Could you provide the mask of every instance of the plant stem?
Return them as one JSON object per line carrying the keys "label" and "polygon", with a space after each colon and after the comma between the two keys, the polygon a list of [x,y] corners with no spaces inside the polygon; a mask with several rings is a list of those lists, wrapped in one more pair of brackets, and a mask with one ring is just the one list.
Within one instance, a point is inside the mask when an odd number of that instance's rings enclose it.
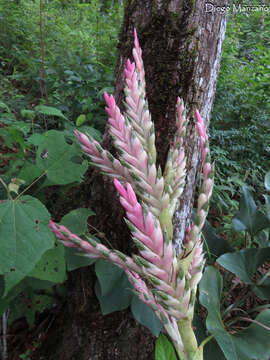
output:
{"label": "plant stem", "polygon": [[20,197],[30,188],[43,177],[46,173],[46,171],[45,171],[37,178],[27,187],[13,200],[16,201],[20,198],[18,197]]}
{"label": "plant stem", "polygon": [[9,199],[12,200],[12,198],[10,194],[10,192],[7,185],[1,177],[0,175],[0,181],[4,187],[6,189],[7,193]]}
{"label": "plant stem", "polygon": [[203,349],[202,347],[198,348],[198,346],[196,338],[194,332],[192,328],[192,318],[184,318],[178,322],[178,326],[179,330],[183,343],[185,351],[185,356],[182,360],[203,360]]}

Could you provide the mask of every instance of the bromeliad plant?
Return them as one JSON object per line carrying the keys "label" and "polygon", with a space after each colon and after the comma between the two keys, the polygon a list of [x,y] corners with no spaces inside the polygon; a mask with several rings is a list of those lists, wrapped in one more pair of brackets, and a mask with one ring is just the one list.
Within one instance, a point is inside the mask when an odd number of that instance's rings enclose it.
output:
{"label": "bromeliad plant", "polygon": [[186,161],[183,145],[187,123],[183,102],[178,97],[176,108],[176,121],[177,131],[173,142],[170,147],[164,173],[156,165],[156,155],[154,126],[148,108],[145,91],[145,76],[142,58],[142,53],[135,30],[135,37],[133,55],[135,62],[127,61],[125,72],[126,81],[125,94],[126,114],[122,115],[112,95],[104,94],[109,118],[109,130],[119,154],[119,161],[96,141],[82,133],[74,131],[83,151],[89,155],[92,164],[100,168],[102,172],[114,178],[114,184],[120,196],[120,201],[126,212],[126,222],[131,232],[133,241],[138,246],[139,255],[128,256],[117,250],[111,250],[90,238],[84,240],[72,233],[65,227],[51,221],[50,226],[52,230],[65,246],[77,248],[93,259],[105,259],[117,265],[125,271],[129,280],[135,287],[138,297],[152,309],[161,321],[174,346],[180,360],[196,360],[203,359],[203,346],[198,346],[192,327],[192,323],[197,286],[202,276],[204,261],[201,236],[213,187],[213,169],[210,162],[208,139],[204,123],[198,111],[196,111],[196,122],[202,154],[203,181],[200,190],[195,220],[187,230],[181,254],[177,256],[173,244],[173,230],[172,219],[179,198],[185,185]]}

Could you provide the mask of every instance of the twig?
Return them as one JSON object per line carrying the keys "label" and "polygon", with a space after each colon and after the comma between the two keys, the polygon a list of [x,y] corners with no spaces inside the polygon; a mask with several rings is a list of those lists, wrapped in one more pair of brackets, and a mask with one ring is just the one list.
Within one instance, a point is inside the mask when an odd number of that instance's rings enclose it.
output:
{"label": "twig", "polygon": [[45,171],[36,179],[27,187],[13,200],[16,201],[17,201],[19,197],[20,197],[30,188],[43,177],[46,173],[46,171]]}
{"label": "twig", "polygon": [[7,341],[7,324],[8,314],[8,310],[7,310],[3,313],[2,318],[2,360],[8,360],[8,356]]}

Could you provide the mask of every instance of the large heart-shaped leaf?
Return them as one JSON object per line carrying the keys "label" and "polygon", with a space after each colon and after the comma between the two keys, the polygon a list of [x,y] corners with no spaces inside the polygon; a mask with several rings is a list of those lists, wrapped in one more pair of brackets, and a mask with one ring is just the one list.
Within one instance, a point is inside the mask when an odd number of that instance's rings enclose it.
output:
{"label": "large heart-shaped leaf", "polygon": [[[216,258],[225,253],[233,251],[233,250],[229,243],[225,240],[216,234],[216,233],[213,227],[207,222],[205,228],[205,232],[204,230],[206,244],[205,245],[205,251],[207,255],[208,253],[209,260],[214,262]],[[213,260],[212,258],[213,255]]]}
{"label": "large heart-shaped leaf", "polygon": [[107,261],[103,260],[98,260],[95,264],[95,271],[100,285],[101,291],[101,296],[105,296],[116,288],[120,286],[118,285],[126,278],[126,274],[125,273],[122,269],[111,263]]}
{"label": "large heart-shaped leaf", "polygon": [[167,338],[167,337],[162,334],[161,334],[157,340],[156,342],[155,349],[155,360],[177,360],[174,348]]}
{"label": "large heart-shaped leaf", "polygon": [[208,266],[205,271],[202,279],[200,283],[200,302],[208,311],[206,322],[207,329],[215,338],[222,350],[227,360],[256,360],[261,359],[266,360],[270,357],[269,336],[270,316],[270,310],[265,310],[260,313],[255,320],[255,322],[243,331],[242,331],[233,335],[225,330],[220,311],[220,303],[222,292],[222,278],[217,269],[213,267]]}
{"label": "large heart-shaped leaf", "polygon": [[54,237],[48,226],[50,215],[44,205],[38,200],[30,196],[23,196],[16,200],[6,200],[0,204],[0,230],[1,236],[0,269],[0,273],[4,274],[5,282],[5,288],[4,297],[8,291],[32,271],[36,264],[40,259],[43,253],[54,246]]}
{"label": "large heart-shaped leaf", "polygon": [[42,313],[44,310],[52,308],[57,302],[57,298],[43,294],[36,294],[28,290],[23,292],[20,296],[14,299],[9,305],[9,315],[8,320],[9,324],[20,318],[25,317],[30,328],[34,325],[37,312]]}
{"label": "large heart-shaped leaf", "polygon": [[247,284],[252,284],[252,279],[259,266],[266,262],[270,260],[270,247],[264,248],[254,249],[256,248],[248,249],[243,249],[239,251],[232,253],[228,253],[223,255],[217,259],[217,262],[226,269],[238,276],[241,280]]}
{"label": "large heart-shaped leaf", "polygon": [[[208,341],[205,345],[203,349],[203,354],[205,359],[210,360],[226,360],[223,353],[215,339],[211,339],[211,341]],[[209,333],[207,333],[207,330],[205,325],[205,321],[197,314],[196,310],[195,310],[192,324],[195,332],[196,337],[198,344],[201,344],[209,335]]]}
{"label": "large heart-shaped leaf", "polygon": [[151,308],[144,303],[135,295],[134,295],[132,300],[131,307],[131,308],[133,315],[138,322],[142,325],[146,327],[151,331],[153,335],[157,337],[162,329],[163,325],[159,319],[157,317]]}
{"label": "large heart-shaped leaf", "polygon": [[126,275],[123,271],[121,276],[116,286],[113,287],[110,292],[106,292],[106,295],[102,295],[102,290],[101,285],[102,283],[103,289],[108,290],[109,286],[105,286],[102,279],[100,284],[98,280],[95,285],[95,291],[100,303],[103,316],[116,311],[125,310],[130,305],[133,295],[132,289],[130,284]]}
{"label": "large heart-shaped leaf", "polygon": [[74,233],[79,236],[84,234],[87,230],[87,218],[96,214],[92,210],[85,208],[79,208],[74,210],[73,210],[66,215],[61,219],[61,224],[65,226],[73,233]]}
{"label": "large heart-shaped leaf", "polygon": [[[85,234],[87,230],[87,218],[96,214],[92,210],[85,208],[79,208],[74,210],[73,210],[66,215],[61,219],[61,224],[65,226],[73,233],[79,236]],[[74,270],[81,267],[88,266],[92,264],[97,260],[91,259],[85,256],[86,254],[80,253],[77,249],[71,248],[65,248],[65,256],[67,268],[70,271]],[[99,239],[94,239],[97,240]]]}
{"label": "large heart-shaped leaf", "polygon": [[257,234],[260,231],[270,226],[270,222],[264,214],[258,211],[254,200],[251,194],[246,187],[242,187],[242,195],[240,201],[239,210],[232,222],[234,226],[235,231],[239,232],[245,230],[246,230],[253,236]]}
{"label": "large heart-shaped leaf", "polygon": [[65,259],[64,255],[65,255],[64,247],[61,243],[57,243],[54,248],[49,250],[45,252],[40,260],[36,265],[34,269],[29,275],[30,277],[35,278],[41,280],[49,281],[53,283],[60,283],[64,282],[66,278]]}
{"label": "large heart-shaped leaf", "polygon": [[59,131],[51,130],[45,134],[44,139],[38,148],[36,159],[36,163],[39,168],[46,172],[47,177],[51,184],[55,184],[62,185],[74,182],[80,182],[88,166],[86,160],[81,164],[74,161],[75,158],[78,157],[77,148],[74,144],[70,145],[66,143],[63,133]]}
{"label": "large heart-shaped leaf", "polygon": [[270,279],[266,279],[262,284],[255,286],[254,290],[253,290],[256,295],[260,298],[264,300],[268,300],[269,302],[270,296]]}

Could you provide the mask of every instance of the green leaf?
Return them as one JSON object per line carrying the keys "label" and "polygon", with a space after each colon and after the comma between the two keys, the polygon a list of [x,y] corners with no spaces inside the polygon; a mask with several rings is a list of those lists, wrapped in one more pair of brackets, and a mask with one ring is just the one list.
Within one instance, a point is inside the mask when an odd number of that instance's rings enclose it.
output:
{"label": "green leaf", "polygon": [[82,125],[85,121],[86,119],[86,115],[84,114],[82,114],[78,116],[76,120],[76,126],[78,126],[78,127]]}
{"label": "green leaf", "polygon": [[252,196],[246,187],[242,187],[242,196],[240,200],[239,210],[235,217],[232,221],[234,226],[235,231],[239,232],[247,229],[249,233],[253,236],[260,231],[270,226],[270,223],[266,216],[259,211],[258,211],[254,200]]}
{"label": "green leaf", "polygon": [[126,280],[122,280],[120,287],[116,288],[110,292],[110,293],[105,296],[101,296],[101,288],[99,282],[96,282],[95,287],[95,292],[100,304],[102,313],[104,315],[106,315],[116,311],[120,311],[126,309],[130,306],[131,300],[133,295],[130,288],[128,287],[130,286],[127,277]]}
{"label": "green leaf", "polygon": [[270,172],[269,170],[265,176],[265,180],[264,184],[266,189],[269,191],[270,191]]}
{"label": "green leaf", "polygon": [[248,284],[252,284],[252,279],[259,266],[266,262],[270,260],[270,247],[266,248],[262,248],[254,249],[256,248],[248,249],[243,249],[239,251],[232,253],[225,254],[216,260],[221,266],[238,276],[244,283]]}
{"label": "green leaf", "polygon": [[4,109],[5,111],[10,112],[10,109],[9,108],[4,102],[0,101],[0,108]]}
{"label": "green leaf", "polygon": [[264,284],[258,285],[256,286],[253,291],[258,297],[264,300],[269,300],[270,298],[270,279],[266,279],[263,283]]}
{"label": "green leaf", "polygon": [[4,298],[1,298],[2,292],[0,294],[0,317],[3,313],[8,307],[10,303],[14,298],[18,297],[19,294],[23,292],[35,290],[46,289],[52,288],[55,284],[47,281],[37,280],[39,279],[28,277],[26,277],[11,289],[8,293]]}
{"label": "green leaf", "polygon": [[34,119],[36,115],[34,111],[33,110],[23,109],[20,111],[22,116],[23,117],[27,119],[32,120]]}
{"label": "green leaf", "polygon": [[207,329],[215,338],[224,353],[227,360],[257,360],[262,359],[267,360],[270,355],[269,338],[269,330],[259,324],[269,327],[270,323],[270,310],[265,310],[260,313],[254,321],[258,322],[253,324],[246,329],[233,335],[226,331],[221,317],[220,308],[220,303],[222,292],[222,278],[217,269],[213,267],[208,266],[205,271],[202,279],[200,283],[200,302],[208,311],[206,322]]}
{"label": "green leaf", "polygon": [[26,136],[31,129],[31,124],[26,123],[23,121],[14,121],[16,122],[12,122],[11,128],[23,133],[24,136]]}
{"label": "green leaf", "polygon": [[66,277],[65,260],[64,256],[65,252],[64,251],[64,247],[61,243],[57,243],[54,248],[49,250],[45,252],[40,260],[33,270],[29,275],[31,277],[36,278],[40,280],[44,280],[49,281],[55,283],[61,283],[65,281]]}
{"label": "green leaf", "polygon": [[79,249],[65,247],[65,256],[67,269],[68,271],[72,271],[79,268],[89,266],[95,263],[96,259],[91,259],[85,256],[86,255],[81,253],[77,250]]}
{"label": "green leaf", "polygon": [[74,233],[79,236],[85,234],[87,230],[87,218],[96,214],[92,210],[85,208],[79,208],[75,210],[73,210],[66,215],[61,219],[61,224],[65,226],[73,233]]}
{"label": "green leaf", "polygon": [[208,311],[208,313],[206,321],[206,325],[209,332],[215,335],[215,338],[219,344],[225,354],[227,359],[233,360],[237,360],[237,354],[232,341],[229,334],[225,331],[220,312],[220,301],[222,293],[223,283],[222,278],[217,269],[211,266],[208,266],[205,271],[202,279],[200,283],[200,302]]}
{"label": "green leaf", "polygon": [[[222,351],[215,339],[213,338],[204,345],[203,352],[204,358],[208,360],[226,360]],[[209,335],[206,328],[205,324],[205,320],[204,320],[198,316],[197,312],[195,308],[195,310],[192,324],[194,329],[198,344],[201,344]]]}
{"label": "green leaf", "polygon": [[[133,295],[131,286],[125,273],[123,270],[119,269],[119,273],[115,270],[116,266],[106,261],[102,260],[98,260],[96,263],[96,267],[100,270],[102,270],[97,272],[98,280],[95,285],[95,291],[100,303],[103,316],[115,311],[119,311],[125,309],[130,305]],[[109,273],[103,268],[107,266],[114,274],[114,277],[110,277]],[[113,286],[107,282],[113,279]],[[116,278],[119,281],[115,282]],[[102,264],[97,264],[98,263],[104,263]],[[101,276],[104,274],[104,277]]]}
{"label": "green leaf", "polygon": [[254,359],[259,360],[259,359],[268,360],[270,356],[269,335],[269,330],[260,325],[260,324],[270,327],[270,310],[264,310],[257,316],[255,320],[258,323],[254,323],[246,329],[239,333],[232,336],[234,343],[238,353],[238,360]]}
{"label": "green leaf", "polygon": [[35,111],[37,111],[39,113],[50,116],[54,116],[62,118],[66,120],[68,120],[67,119],[62,112],[58,109],[57,108],[43,105],[39,105],[35,107]]}
{"label": "green leaf", "polygon": [[151,331],[154,336],[158,337],[163,326],[163,325],[151,308],[144,303],[135,295],[134,294],[131,305],[131,310],[135,319],[142,325],[146,327]]}
{"label": "green leaf", "polygon": [[18,176],[20,178],[24,180],[26,184],[26,185],[30,184],[36,179],[43,174],[43,170],[28,161],[25,161],[23,166]]}
{"label": "green leaf", "polygon": [[165,335],[161,334],[160,335],[156,342],[155,347],[155,360],[177,360],[174,348]]}
{"label": "green leaf", "polygon": [[205,232],[205,239],[207,246],[205,246],[206,254],[209,250],[210,251],[210,255],[214,255],[214,260],[221,255],[225,253],[233,251],[233,250],[229,243],[225,240],[216,234],[216,233],[213,227],[207,222],[206,221]]}
{"label": "green leaf", "polygon": [[44,134],[34,133],[36,134],[32,134],[29,138],[28,136],[27,141],[31,144],[36,145],[34,146],[39,146],[44,140],[45,139],[45,135]]}
{"label": "green leaf", "polygon": [[22,293],[11,302],[9,306],[9,312],[8,323],[10,324],[16,320],[25,317],[30,328],[32,328],[35,322],[35,316],[37,312],[41,314],[44,310],[52,308],[57,303],[57,299],[47,295],[39,294],[35,294],[30,291],[26,291]]}
{"label": "green leaf", "polygon": [[7,200],[0,204],[0,230],[1,236],[0,240],[1,244],[0,261],[0,273],[5,275],[5,290],[4,297],[8,291],[32,271],[36,264],[40,259],[43,253],[54,246],[54,237],[48,226],[50,215],[44,205],[38,200],[30,196],[22,196],[17,201]]}
{"label": "green leaf", "polygon": [[98,260],[95,264],[95,270],[101,289],[101,296],[105,296],[109,293],[115,288],[117,288],[119,284],[126,276],[124,271],[115,265],[110,262],[103,260]]}
{"label": "green leaf", "polygon": [[[66,215],[61,219],[61,224],[65,226],[73,233],[79,236],[85,234],[87,230],[87,218],[96,214],[92,210],[85,208],[79,208],[72,211]],[[78,249],[70,248],[65,248],[65,254],[67,269],[70,271],[74,270],[78,268],[88,266],[93,264],[97,260],[88,258],[78,251]]]}
{"label": "green leaf", "polygon": [[38,167],[46,172],[48,180],[55,184],[63,185],[74,182],[80,182],[84,173],[87,169],[87,164],[85,163],[79,164],[72,161],[72,159],[78,155],[76,147],[74,144],[70,145],[66,143],[63,133],[59,131],[51,130],[46,133],[46,137],[39,147],[37,152],[36,163]]}

